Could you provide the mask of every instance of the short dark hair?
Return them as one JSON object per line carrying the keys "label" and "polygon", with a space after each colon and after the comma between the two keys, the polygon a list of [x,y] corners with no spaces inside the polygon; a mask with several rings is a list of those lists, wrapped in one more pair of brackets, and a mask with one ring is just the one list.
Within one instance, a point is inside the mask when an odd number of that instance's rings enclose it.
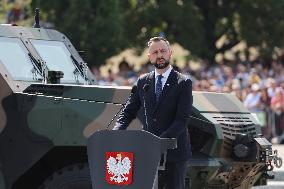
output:
{"label": "short dark hair", "polygon": [[157,38],[157,36],[155,37],[150,38],[150,39],[147,44],[149,48],[149,46],[154,42],[163,41],[165,41],[168,46],[170,47],[170,44],[168,40],[163,37],[158,36]]}

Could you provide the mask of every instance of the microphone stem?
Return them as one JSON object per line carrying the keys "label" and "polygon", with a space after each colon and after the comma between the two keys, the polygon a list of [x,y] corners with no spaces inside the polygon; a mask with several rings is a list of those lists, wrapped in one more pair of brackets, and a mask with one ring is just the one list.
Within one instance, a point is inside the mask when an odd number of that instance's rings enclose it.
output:
{"label": "microphone stem", "polygon": [[108,124],[106,128],[107,131],[109,127],[114,120],[119,114],[124,107],[125,107],[127,103],[130,99],[133,93],[134,92],[132,92],[125,102],[124,102],[119,110]]}
{"label": "microphone stem", "polygon": [[146,126],[146,130],[147,132],[149,128],[148,127],[148,121],[147,112],[145,98],[145,93],[143,96],[143,100],[144,112]]}
{"label": "microphone stem", "polygon": [[122,106],[112,119],[108,124],[106,128],[107,131],[109,128],[109,127],[114,120],[118,115],[120,112],[125,106],[125,104],[122,104]]}

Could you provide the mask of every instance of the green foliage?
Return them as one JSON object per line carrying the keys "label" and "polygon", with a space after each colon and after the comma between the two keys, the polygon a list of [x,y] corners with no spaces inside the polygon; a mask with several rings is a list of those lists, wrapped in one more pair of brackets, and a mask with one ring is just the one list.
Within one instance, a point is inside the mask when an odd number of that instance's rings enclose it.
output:
{"label": "green foliage", "polygon": [[284,42],[284,0],[274,0],[270,1],[260,0],[243,0],[243,1],[240,7],[241,17],[240,15],[241,23],[241,34],[243,39],[247,42],[249,46],[253,46],[259,48],[261,54],[264,58],[271,57],[271,54],[273,54],[275,47],[283,48]]}
{"label": "green foliage", "polygon": [[[190,51],[192,56],[207,59],[214,63],[216,53],[223,53],[229,50],[242,41],[246,42],[248,47],[256,47],[260,50],[261,54],[264,58],[271,58],[274,51],[275,47],[283,48],[284,44],[284,0],[274,0],[270,1],[262,0],[240,0],[236,1],[218,0],[150,0],[137,0],[138,4],[135,8],[129,11],[128,22],[138,28],[132,29],[130,33],[135,33],[137,41],[142,44],[141,41],[147,40],[150,36],[157,35],[161,32],[165,33],[167,38],[172,42],[177,42]],[[215,43],[222,37],[226,37],[224,43],[218,48]]]}
{"label": "green foliage", "polygon": [[[233,24],[233,21],[235,13],[235,4],[237,3],[225,1],[222,4],[221,1],[189,0],[140,0],[135,9],[128,11],[127,20],[136,28],[132,29],[130,33],[135,33],[137,41],[142,44],[141,41],[144,41],[148,39],[152,36],[164,33],[171,42],[176,42],[182,45],[186,49],[190,50],[193,56],[204,58],[214,61],[215,54],[230,49],[240,41],[239,37]],[[225,44],[221,48],[217,49],[216,44],[217,40],[223,35],[227,35],[229,42]]]}
{"label": "green foliage", "polygon": [[54,23],[56,29],[66,34],[70,38],[77,49],[85,51],[84,58],[89,65],[99,65],[104,63],[105,59],[119,52],[127,46],[123,39],[124,29],[124,21],[122,12],[119,1],[113,0],[64,0],[56,1],[58,0],[40,1],[33,1],[32,7],[36,7],[40,5],[41,12],[44,12],[46,21]]}
{"label": "green foliage", "polygon": [[[191,56],[206,59],[214,63],[216,53],[223,53],[235,46],[241,41],[245,41],[249,47],[257,47],[265,58],[271,58],[274,51],[275,47],[283,48],[284,44],[284,0],[240,0],[236,1],[220,0],[127,0],[122,1],[112,0],[51,0],[47,1],[33,0],[33,7],[39,5],[45,16],[45,20],[55,24],[55,28],[63,32],[71,38],[77,49],[86,51],[84,59],[91,65],[99,65],[104,63],[105,59],[119,52],[125,48],[132,47],[136,48],[138,51],[144,48],[148,39],[156,35],[165,35],[171,43],[177,42],[191,52]],[[222,37],[226,39],[222,45],[217,47],[216,43]]]}

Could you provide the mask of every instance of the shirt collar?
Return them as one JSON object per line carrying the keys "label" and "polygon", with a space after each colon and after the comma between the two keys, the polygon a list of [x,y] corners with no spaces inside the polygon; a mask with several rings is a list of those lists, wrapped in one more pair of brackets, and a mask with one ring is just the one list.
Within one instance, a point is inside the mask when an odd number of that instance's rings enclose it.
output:
{"label": "shirt collar", "polygon": [[[167,79],[172,69],[172,68],[171,64],[167,70],[165,70],[167,71],[162,74],[163,78]],[[155,69],[155,80],[159,74],[160,75],[157,71],[157,69]]]}

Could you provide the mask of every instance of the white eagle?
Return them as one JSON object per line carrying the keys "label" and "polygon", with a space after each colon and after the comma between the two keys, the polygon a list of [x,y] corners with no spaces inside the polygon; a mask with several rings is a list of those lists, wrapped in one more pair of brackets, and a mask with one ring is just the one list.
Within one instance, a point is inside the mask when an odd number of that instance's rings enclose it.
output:
{"label": "white eagle", "polygon": [[122,158],[121,154],[117,154],[117,157],[115,158],[111,156],[109,158],[107,161],[107,170],[110,175],[110,180],[116,182],[116,183],[120,183],[128,180],[128,177],[125,175],[129,174],[129,172],[131,168],[131,162],[129,158],[128,157]]}

